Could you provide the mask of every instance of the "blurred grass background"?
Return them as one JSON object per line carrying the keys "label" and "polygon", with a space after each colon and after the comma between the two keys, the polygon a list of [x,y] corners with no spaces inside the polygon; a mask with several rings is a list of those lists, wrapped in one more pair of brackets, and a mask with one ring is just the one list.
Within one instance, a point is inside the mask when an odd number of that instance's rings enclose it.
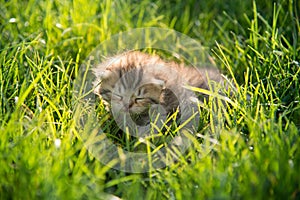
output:
{"label": "blurred grass background", "polygon": [[[255,2],[238,0],[232,1],[186,1],[114,0],[93,1],[81,0],[65,1],[9,0],[0,2],[0,96],[0,199],[111,199],[110,194],[125,199],[283,199],[300,199],[300,154],[299,149],[300,117],[299,92],[300,65],[299,46],[300,27],[299,20],[300,2],[289,0],[268,1],[264,0]],[[111,169],[103,165],[86,150],[82,141],[78,139],[78,129],[73,119],[72,88],[81,62],[99,43],[114,34],[139,27],[156,27],[171,28],[188,35],[211,49],[210,53],[221,70],[239,84],[238,92],[241,96],[232,100],[240,106],[228,110],[228,115],[223,115],[227,122],[222,129],[219,144],[207,157],[197,156],[204,151],[196,141],[193,148],[175,164],[151,173],[139,174],[129,174]],[[242,100],[246,93],[252,99],[247,102]]]}

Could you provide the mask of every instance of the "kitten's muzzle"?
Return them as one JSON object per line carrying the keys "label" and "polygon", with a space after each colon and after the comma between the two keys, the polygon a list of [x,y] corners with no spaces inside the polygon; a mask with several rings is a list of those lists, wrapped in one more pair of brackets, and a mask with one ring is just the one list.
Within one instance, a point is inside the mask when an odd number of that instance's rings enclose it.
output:
{"label": "kitten's muzzle", "polygon": [[131,101],[127,103],[123,103],[123,108],[125,112],[129,112],[132,107],[134,103],[134,102]]}

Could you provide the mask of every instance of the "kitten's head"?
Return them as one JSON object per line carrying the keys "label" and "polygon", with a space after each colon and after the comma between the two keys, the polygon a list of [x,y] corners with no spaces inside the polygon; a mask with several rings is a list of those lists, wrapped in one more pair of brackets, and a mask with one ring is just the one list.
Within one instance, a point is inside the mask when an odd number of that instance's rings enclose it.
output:
{"label": "kitten's head", "polygon": [[117,111],[123,112],[127,112],[131,114],[141,114],[147,112],[151,106],[155,105],[160,103],[161,99],[161,94],[164,88],[164,81],[153,77],[145,72],[142,67],[136,66],[135,68],[131,67],[125,67],[121,65],[117,66],[112,66],[107,68],[103,71],[98,74],[98,78],[94,92],[111,105]]}

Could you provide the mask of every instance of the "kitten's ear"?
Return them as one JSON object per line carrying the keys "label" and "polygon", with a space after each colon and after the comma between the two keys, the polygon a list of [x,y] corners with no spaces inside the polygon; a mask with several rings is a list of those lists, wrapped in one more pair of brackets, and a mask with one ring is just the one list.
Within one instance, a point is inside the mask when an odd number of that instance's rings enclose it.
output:
{"label": "kitten's ear", "polygon": [[109,70],[104,70],[106,71],[101,72],[100,77],[101,80],[106,79],[111,76],[112,72]]}
{"label": "kitten's ear", "polygon": [[151,80],[151,83],[157,86],[161,89],[164,89],[165,87],[165,81],[163,80],[154,78],[154,79]]}
{"label": "kitten's ear", "polygon": [[102,70],[95,68],[97,69],[93,69],[93,71],[94,75],[98,78],[96,79],[102,80],[106,79],[113,73],[109,70],[105,70],[101,69]]}
{"label": "kitten's ear", "polygon": [[101,70],[97,68],[96,68],[92,70],[95,76],[96,76],[96,80],[93,82],[94,90],[93,92],[96,94],[100,95],[100,84],[102,80],[107,79],[110,75],[111,77],[112,72],[109,70]]}

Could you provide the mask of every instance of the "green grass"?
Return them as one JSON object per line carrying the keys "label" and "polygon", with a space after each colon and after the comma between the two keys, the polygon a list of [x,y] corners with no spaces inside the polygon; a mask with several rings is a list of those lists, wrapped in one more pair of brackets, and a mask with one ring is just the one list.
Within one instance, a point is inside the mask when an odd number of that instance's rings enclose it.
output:
{"label": "green grass", "polygon": [[[31,0],[23,1],[11,0],[0,3],[0,129],[0,199],[109,199],[111,194],[126,199],[300,199],[300,103],[300,27],[299,16],[300,6],[298,1],[277,1],[273,3],[266,0],[256,2],[246,1],[186,1],[153,2],[149,0],[137,1],[122,0],[88,1],[84,0],[64,1],[53,0],[44,2]],[[76,123],[73,94],[74,81],[78,75],[82,63],[88,54],[102,41],[117,33],[139,27],[153,27],[151,26],[175,29],[199,41],[210,49],[210,54],[219,68],[239,86],[237,95],[231,98],[232,103],[229,109],[217,117],[225,120],[221,127],[218,143],[212,150],[201,145],[203,141],[195,134],[189,136],[192,144],[186,153],[179,155],[178,161],[164,168],[146,173],[124,173],[101,163],[85,147],[85,141],[81,140],[81,127]],[[111,136],[116,129],[110,119],[100,119],[100,123],[107,124]],[[119,142],[132,149],[132,143],[125,137]],[[54,143],[60,140],[61,144],[57,147]],[[246,101],[247,94],[251,100]]]}

